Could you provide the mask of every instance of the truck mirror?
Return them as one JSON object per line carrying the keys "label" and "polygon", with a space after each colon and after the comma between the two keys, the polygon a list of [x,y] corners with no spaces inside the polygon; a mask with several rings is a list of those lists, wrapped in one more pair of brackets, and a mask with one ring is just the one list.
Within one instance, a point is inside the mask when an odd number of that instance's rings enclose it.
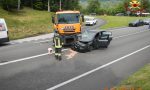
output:
{"label": "truck mirror", "polygon": [[84,22],[84,15],[82,15],[82,22]]}
{"label": "truck mirror", "polygon": [[52,16],[52,23],[54,24],[55,23],[54,16]]}

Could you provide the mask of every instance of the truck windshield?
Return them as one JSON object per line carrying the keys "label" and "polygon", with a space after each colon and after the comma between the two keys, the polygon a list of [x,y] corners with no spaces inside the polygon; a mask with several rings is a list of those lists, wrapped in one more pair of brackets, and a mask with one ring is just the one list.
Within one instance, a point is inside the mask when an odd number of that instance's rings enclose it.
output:
{"label": "truck windshield", "polygon": [[58,23],[61,24],[68,24],[79,23],[79,17],[80,19],[79,13],[66,13],[64,14],[58,14],[57,19],[58,17]]}

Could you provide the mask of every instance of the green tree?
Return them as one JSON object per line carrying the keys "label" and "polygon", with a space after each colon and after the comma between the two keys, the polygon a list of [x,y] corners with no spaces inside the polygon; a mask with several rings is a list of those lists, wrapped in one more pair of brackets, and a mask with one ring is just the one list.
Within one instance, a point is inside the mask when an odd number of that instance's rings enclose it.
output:
{"label": "green tree", "polygon": [[18,5],[18,0],[3,0],[1,1],[2,3],[2,7],[6,10],[11,11],[13,9],[17,9]]}
{"label": "green tree", "polygon": [[97,0],[89,0],[88,3],[87,9],[88,13],[97,13],[98,15],[100,8],[100,2]]}
{"label": "green tree", "polygon": [[148,0],[141,0],[142,8],[148,12],[149,10],[150,12],[150,1]]}
{"label": "green tree", "polygon": [[116,6],[115,10],[115,14],[118,13],[126,13],[126,9],[124,5],[124,3],[120,3]]}
{"label": "green tree", "polygon": [[[15,9],[18,10],[16,9],[20,10],[20,7],[23,6],[30,7],[34,9],[43,10],[53,11],[54,12],[59,10],[60,4],[60,0],[0,0],[0,3],[2,3],[3,8],[7,10]],[[61,0],[62,4],[61,2],[62,8],[64,10],[72,10],[76,9],[76,10],[80,9],[79,2],[79,0]]]}

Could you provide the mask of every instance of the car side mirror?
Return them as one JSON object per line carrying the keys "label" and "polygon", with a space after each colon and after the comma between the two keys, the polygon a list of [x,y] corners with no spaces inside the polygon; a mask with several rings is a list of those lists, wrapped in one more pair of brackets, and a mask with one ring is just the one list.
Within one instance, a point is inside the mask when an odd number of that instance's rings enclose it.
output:
{"label": "car side mirror", "polygon": [[54,16],[52,16],[52,22],[54,25],[55,21]]}

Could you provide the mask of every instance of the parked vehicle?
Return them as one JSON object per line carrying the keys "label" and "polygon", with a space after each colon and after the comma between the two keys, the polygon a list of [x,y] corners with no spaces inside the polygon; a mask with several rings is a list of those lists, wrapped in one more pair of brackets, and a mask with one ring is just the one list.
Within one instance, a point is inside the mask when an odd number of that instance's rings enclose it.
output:
{"label": "parked vehicle", "polygon": [[144,23],[142,19],[137,19],[139,20],[136,20],[132,22],[129,23],[129,27],[136,27],[144,25]]}
{"label": "parked vehicle", "polygon": [[90,13],[91,17],[92,15],[95,16],[96,16],[96,13]]}
{"label": "parked vehicle", "polygon": [[73,46],[72,48],[77,51],[80,52],[87,52],[92,50],[101,48],[104,47],[102,48],[107,48],[110,43],[110,41],[111,41],[113,37],[112,38],[112,33],[108,31],[104,31],[92,30],[87,30],[89,31],[84,31],[80,36],[79,41],[75,42],[72,46]]}
{"label": "parked vehicle", "polygon": [[2,18],[0,18],[0,43],[9,42],[9,38],[7,26],[5,20]]}
{"label": "parked vehicle", "polygon": [[145,25],[149,25],[150,21],[150,18],[147,18],[143,20],[144,24]]}
{"label": "parked vehicle", "polygon": [[93,17],[85,17],[85,25],[92,25],[92,26],[96,24],[97,23],[97,19],[96,19]]}
{"label": "parked vehicle", "polygon": [[125,14],[123,13],[117,13],[116,16],[125,16]]}

